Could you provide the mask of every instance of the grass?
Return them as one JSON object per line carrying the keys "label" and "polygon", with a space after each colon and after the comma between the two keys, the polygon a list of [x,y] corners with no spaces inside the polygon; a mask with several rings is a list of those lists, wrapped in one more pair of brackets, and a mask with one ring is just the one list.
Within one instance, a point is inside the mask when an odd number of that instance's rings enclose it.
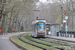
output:
{"label": "grass", "polygon": [[[16,43],[20,45],[28,50],[43,50],[39,48],[31,45],[23,42],[18,39],[18,36],[21,36],[19,35],[17,36],[12,36],[12,38],[11,39]],[[52,50],[59,50],[61,49],[57,49],[53,47],[51,47],[41,44],[31,41],[25,38],[25,35],[27,34],[23,34],[21,38],[25,41],[36,45],[39,46],[44,47],[42,48],[46,48]],[[58,44],[54,44],[49,42],[42,41],[38,39],[33,38],[32,39],[31,34],[28,34],[27,38],[28,36],[28,38],[42,43],[47,44],[54,46],[62,47],[63,48],[67,48],[73,50],[75,50],[75,49],[71,49],[71,48],[67,46],[63,46],[63,45],[62,46]],[[62,44],[69,44],[67,45],[75,46],[74,44],[64,43]],[[55,41],[55,43],[59,43],[57,42]],[[46,40],[45,38],[44,40]],[[50,41],[49,39],[48,41]],[[52,43],[52,40],[51,41]]]}
{"label": "grass", "polygon": [[52,43],[39,40],[31,37],[29,33],[28,38],[36,41],[46,44],[48,44],[54,46],[55,46],[63,48],[67,48],[71,49],[71,47],[62,45],[61,47],[61,45]]}
{"label": "grass", "polygon": [[[66,43],[66,45],[75,46],[75,44],[67,43],[62,42],[61,44],[65,45]],[[52,40],[42,39],[45,40],[56,43],[60,43],[61,42],[54,41]]]}
{"label": "grass", "polygon": [[26,41],[33,44],[43,47],[48,49],[55,50],[60,50],[52,47],[51,47],[41,44],[31,41],[25,38],[25,33],[21,38]]}
{"label": "grass", "polygon": [[[28,50],[43,50],[41,49],[36,47],[23,42],[18,39],[18,36],[12,36],[11,40],[12,40],[16,43],[25,48]],[[20,36],[20,35],[19,34],[19,36]]]}

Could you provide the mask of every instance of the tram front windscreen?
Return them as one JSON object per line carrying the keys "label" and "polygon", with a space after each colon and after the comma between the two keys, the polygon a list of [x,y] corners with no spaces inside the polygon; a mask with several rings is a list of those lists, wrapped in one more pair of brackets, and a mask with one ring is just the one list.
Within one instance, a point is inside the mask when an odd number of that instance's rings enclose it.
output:
{"label": "tram front windscreen", "polygon": [[36,25],[38,26],[38,31],[45,31],[45,23],[44,22],[40,22]]}

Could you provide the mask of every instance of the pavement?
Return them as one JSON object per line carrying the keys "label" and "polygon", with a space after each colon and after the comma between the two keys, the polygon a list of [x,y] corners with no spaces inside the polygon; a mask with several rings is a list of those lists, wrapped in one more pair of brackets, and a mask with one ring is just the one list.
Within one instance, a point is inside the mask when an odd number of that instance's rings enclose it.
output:
{"label": "pavement", "polygon": [[9,33],[6,35],[0,35],[0,50],[21,50],[21,49],[17,47],[11,42],[10,43],[9,37],[11,37],[11,36],[20,34],[27,33],[25,32],[19,32],[15,33]]}

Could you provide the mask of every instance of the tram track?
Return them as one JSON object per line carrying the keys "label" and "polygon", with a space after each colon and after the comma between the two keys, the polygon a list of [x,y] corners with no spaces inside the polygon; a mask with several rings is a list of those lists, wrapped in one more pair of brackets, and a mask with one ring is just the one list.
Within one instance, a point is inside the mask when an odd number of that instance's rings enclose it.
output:
{"label": "tram track", "polygon": [[20,40],[24,42],[25,43],[27,43],[31,45],[35,46],[44,50],[49,50],[45,48],[34,44],[30,43],[26,41],[21,38],[22,35],[21,35],[17,38]]}
{"label": "tram track", "polygon": [[[49,41],[48,38],[33,38],[33,37],[31,37],[31,34],[28,33],[28,34],[22,34],[18,36],[17,37],[19,40],[22,41],[23,44],[25,43],[29,45],[31,45],[34,46],[35,48],[39,48],[40,50],[75,50],[75,49],[71,48],[75,46],[71,46],[66,44],[63,44],[58,42],[58,43],[57,42]],[[29,50],[33,50],[33,49],[29,49]],[[29,47],[28,48],[26,47],[25,48],[28,49]],[[34,50],[35,50],[35,49]]]}
{"label": "tram track", "polygon": [[[57,44],[63,46],[65,46],[70,47],[66,49],[69,50],[75,50],[75,46],[71,45],[67,45],[70,43],[67,44],[67,43],[62,44],[61,42],[59,43],[60,42],[56,43],[55,41],[46,41],[50,39],[45,40],[44,41],[42,37],[41,41],[44,42],[42,41],[52,43],[56,45]],[[38,39],[39,38],[34,38],[40,40],[40,38]],[[36,41],[36,40],[35,39],[35,41]],[[72,49],[69,49],[70,48]]]}
{"label": "tram track", "polygon": [[28,36],[24,37],[34,42],[41,44],[52,47],[57,49],[64,50],[65,50],[65,48],[57,47],[58,46],[53,46],[49,44],[47,44],[40,42],[27,38],[27,37]]}
{"label": "tram track", "polygon": [[75,41],[68,40],[64,39],[57,38],[49,37],[50,36],[46,37],[51,40],[54,40],[59,42],[70,43],[74,43],[75,45]]}
{"label": "tram track", "polygon": [[[37,42],[33,40],[33,41],[32,40],[28,39],[27,35],[29,34],[25,35],[24,37],[25,37],[25,39],[21,38],[20,36],[19,39],[22,40],[22,41],[31,45],[38,47],[38,48],[42,48],[43,50],[65,50],[65,48],[57,47],[57,46],[52,46],[52,45],[44,44],[45,43]],[[27,40],[29,40],[29,41],[25,41],[26,38]],[[37,43],[37,45],[35,44],[34,43]],[[32,37],[30,37],[31,39]],[[33,43],[33,42],[35,42]],[[39,44],[39,45],[38,45]],[[40,45],[41,45],[41,46]]]}
{"label": "tram track", "polygon": [[[67,45],[66,44],[66,43],[75,44],[75,42],[71,41],[70,41],[59,39],[48,37],[44,40],[46,41],[46,39],[51,41],[49,42],[55,43],[68,46],[72,46],[67,44]],[[75,46],[75,45],[73,46],[74,48]],[[42,38],[41,40],[43,40]],[[62,43],[63,43],[64,44],[62,44]]]}
{"label": "tram track", "polygon": [[[23,42],[21,38],[24,34],[20,34],[22,35],[13,36],[10,38],[11,42],[15,45],[23,50],[46,50],[48,50],[44,48],[39,46],[34,46],[36,45],[31,44],[26,41],[23,40]],[[21,40],[19,40],[20,37]],[[34,48],[35,49],[33,49],[33,48]]]}
{"label": "tram track", "polygon": [[[64,43],[63,40],[59,40],[52,38],[48,38],[44,40],[42,37],[40,40],[39,38],[39,40],[51,43],[57,44],[65,46],[68,46],[72,48],[75,48],[75,44],[74,46],[70,44],[67,44],[67,43],[66,39]],[[49,39],[50,39],[50,40],[49,41]]]}
{"label": "tram track", "polygon": [[9,40],[17,47],[23,50],[27,50],[27,49],[14,42],[13,39],[12,41],[10,36]]}
{"label": "tram track", "polygon": [[67,45],[68,44],[63,44],[60,42],[56,42],[58,43],[51,41],[49,41],[41,39],[39,40],[43,41],[48,42],[61,45],[68,46],[74,48],[75,48],[75,46]]}

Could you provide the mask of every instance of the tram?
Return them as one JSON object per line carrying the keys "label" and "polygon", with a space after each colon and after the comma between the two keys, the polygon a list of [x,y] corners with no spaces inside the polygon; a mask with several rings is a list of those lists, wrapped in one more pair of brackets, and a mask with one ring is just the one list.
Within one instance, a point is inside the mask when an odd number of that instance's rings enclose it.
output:
{"label": "tram", "polygon": [[39,19],[32,22],[32,31],[31,36],[34,37],[46,37],[46,21],[41,19]]}

